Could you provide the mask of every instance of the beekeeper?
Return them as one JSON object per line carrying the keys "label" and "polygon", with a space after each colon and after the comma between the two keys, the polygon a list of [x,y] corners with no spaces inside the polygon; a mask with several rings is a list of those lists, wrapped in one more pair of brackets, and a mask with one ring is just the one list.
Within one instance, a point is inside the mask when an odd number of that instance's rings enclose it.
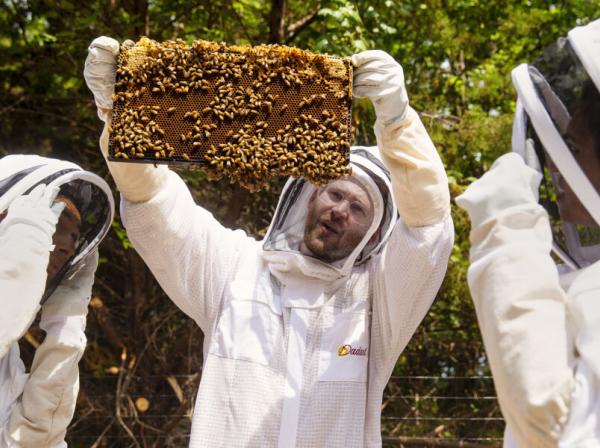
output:
{"label": "beekeeper", "polygon": [[473,183],[456,202],[468,212],[471,219],[471,262],[468,279],[503,415],[507,423],[505,447],[600,447],[600,175],[600,19],[585,26],[575,28],[544,52],[543,56],[531,65],[524,64],[513,70],[512,77],[518,93],[518,102],[513,131],[513,153],[500,157],[480,180]]}
{"label": "beekeeper", "polygon": [[[371,98],[377,114],[376,133],[379,147],[353,147],[350,155],[353,175],[320,188],[297,178],[287,181],[269,230],[263,241],[256,241],[240,230],[227,230],[206,210],[196,205],[182,178],[162,165],[108,163],[122,197],[122,216],[130,239],[173,302],[193,319],[204,332],[204,366],[193,419],[190,443],[192,447],[240,446],[273,447],[312,446],[326,447],[381,446],[380,417],[383,391],[398,358],[430,306],[443,279],[453,241],[447,178],[440,158],[416,112],[408,104],[401,66],[383,51],[370,51],[354,55],[354,96]],[[106,156],[118,42],[102,36],[91,43],[84,73],[106,127],[99,143]]]}
{"label": "beekeeper", "polygon": [[[85,328],[87,308],[98,258],[96,248],[110,227],[114,208],[112,195],[108,186],[102,179],[72,163],[31,155],[11,155],[0,159],[0,295],[3,301],[0,316],[0,448],[66,447],[65,434],[74,412],[79,387],[78,364],[86,345]],[[29,375],[20,358],[18,341],[26,332],[41,308],[41,319],[39,325],[46,333],[45,339],[36,350]]]}

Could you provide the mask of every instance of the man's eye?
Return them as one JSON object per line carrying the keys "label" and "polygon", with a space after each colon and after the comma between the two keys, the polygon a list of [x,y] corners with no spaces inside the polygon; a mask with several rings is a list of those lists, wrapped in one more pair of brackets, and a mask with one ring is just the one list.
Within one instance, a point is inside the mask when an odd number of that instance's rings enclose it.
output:
{"label": "man's eye", "polygon": [[342,196],[339,192],[335,191],[330,191],[329,194],[330,198],[335,201],[338,201],[342,199]]}
{"label": "man's eye", "polygon": [[365,210],[363,206],[359,204],[355,203],[354,202],[351,206],[351,209],[356,213],[364,216],[365,214]]}

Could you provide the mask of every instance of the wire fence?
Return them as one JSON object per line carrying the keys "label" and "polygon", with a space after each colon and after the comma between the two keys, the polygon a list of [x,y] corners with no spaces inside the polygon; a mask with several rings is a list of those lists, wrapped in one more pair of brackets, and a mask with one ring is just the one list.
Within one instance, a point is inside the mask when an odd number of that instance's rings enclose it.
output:
{"label": "wire fence", "polygon": [[[89,405],[79,407],[67,434],[67,441],[70,447],[181,447],[188,445],[193,405],[200,375],[132,376],[126,379],[127,387],[123,387],[124,377],[118,375],[82,376],[80,400]],[[497,403],[492,380],[490,376],[392,376],[384,393],[381,418],[383,447],[455,447],[472,448],[501,446],[504,423]],[[116,393],[106,393],[111,389]]]}

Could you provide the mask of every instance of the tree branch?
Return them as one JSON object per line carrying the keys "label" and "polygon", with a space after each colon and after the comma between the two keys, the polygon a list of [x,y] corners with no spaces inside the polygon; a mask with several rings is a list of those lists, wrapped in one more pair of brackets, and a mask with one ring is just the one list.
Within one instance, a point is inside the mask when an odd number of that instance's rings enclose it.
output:
{"label": "tree branch", "polygon": [[305,16],[297,21],[289,25],[287,29],[287,36],[285,40],[286,44],[290,43],[295,37],[312,23],[316,19],[321,8],[321,5],[319,5],[309,14]]}

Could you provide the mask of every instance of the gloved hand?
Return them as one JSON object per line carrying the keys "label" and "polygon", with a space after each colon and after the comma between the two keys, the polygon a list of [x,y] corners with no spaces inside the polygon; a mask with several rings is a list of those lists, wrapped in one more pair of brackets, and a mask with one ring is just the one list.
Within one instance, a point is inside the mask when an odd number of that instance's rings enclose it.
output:
{"label": "gloved hand", "polygon": [[42,307],[42,314],[39,326],[46,332],[46,338],[66,345],[84,347],[86,339],[84,333],[89,302],[91,295],[94,276],[98,263],[98,251],[96,250],[80,262],[84,264],[73,274],[69,277],[64,279]]}
{"label": "gloved hand", "polygon": [[384,51],[378,50],[370,50],[352,55],[352,62],[354,66],[353,93],[356,98],[368,97],[372,102],[378,119],[385,126],[394,122],[401,121],[406,117],[408,102],[408,97],[405,87],[403,70],[400,64]]}
{"label": "gloved hand", "polygon": [[113,97],[116,74],[117,57],[119,53],[119,43],[114,39],[104,36],[94,40],[88,49],[88,55],[85,62],[84,77],[89,88],[94,95],[95,102],[98,109],[98,114],[101,120],[106,122],[113,107]]}
{"label": "gloved hand", "polygon": [[463,194],[456,198],[456,203],[462,208],[467,211],[470,217],[473,229],[478,227],[489,219],[493,218],[509,208],[533,204],[537,204],[539,195],[538,191],[542,176],[539,172],[525,164],[522,157],[515,153],[508,153],[497,159],[489,170],[478,180],[472,183]]}
{"label": "gloved hand", "polygon": [[60,202],[53,203],[59,191],[58,187],[49,188],[44,184],[40,184],[33,189],[29,194],[23,195],[15,199],[8,208],[7,216],[2,222],[2,226],[6,227],[18,224],[24,224],[38,228],[46,236],[52,241],[52,236],[59,218],[64,208],[65,204]]}
{"label": "gloved hand", "polygon": [[10,347],[15,342],[26,332],[38,311],[40,301],[45,289],[47,275],[46,271],[50,253],[53,249],[52,240],[56,225],[64,207],[63,203],[52,204],[58,192],[58,188],[49,188],[42,184],[33,189],[29,194],[18,197],[9,206],[7,215],[0,224],[0,288],[3,299],[3,308],[0,314],[0,357],[4,356]]}
{"label": "gloved hand", "polygon": [[[100,119],[106,123],[100,141],[100,147],[103,155],[107,160],[109,134],[108,130],[110,126],[113,103],[112,95],[114,91],[116,73],[117,57],[119,53],[119,45],[117,41],[105,36],[94,39],[89,48],[84,70],[84,77],[88,86],[94,95]],[[126,199],[131,202],[146,202],[156,194],[166,182],[169,170],[165,165],[156,166],[144,163],[140,164],[111,162],[107,161],[108,167],[119,190]]]}

